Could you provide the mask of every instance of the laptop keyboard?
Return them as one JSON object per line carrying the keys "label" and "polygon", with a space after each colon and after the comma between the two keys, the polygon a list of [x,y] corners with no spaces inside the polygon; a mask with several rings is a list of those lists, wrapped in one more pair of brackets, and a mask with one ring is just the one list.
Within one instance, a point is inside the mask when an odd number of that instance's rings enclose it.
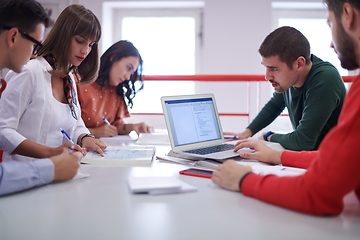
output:
{"label": "laptop keyboard", "polygon": [[203,155],[219,152],[230,150],[234,149],[236,147],[232,144],[223,144],[219,145],[213,146],[208,147],[191,150],[185,151],[183,152],[190,153],[191,153]]}

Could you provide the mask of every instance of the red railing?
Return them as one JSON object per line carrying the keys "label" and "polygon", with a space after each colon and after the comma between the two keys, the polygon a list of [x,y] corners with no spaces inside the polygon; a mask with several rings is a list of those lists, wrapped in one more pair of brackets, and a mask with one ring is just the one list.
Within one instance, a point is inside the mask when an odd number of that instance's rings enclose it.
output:
{"label": "red railing", "polygon": [[[144,81],[190,81],[211,82],[255,82],[266,81],[264,75],[153,75],[149,76],[144,76]],[[249,117],[249,113],[219,113],[220,116],[244,116]],[[161,113],[130,113],[133,115],[146,115],[151,116],[164,115]]]}
{"label": "red railing", "polygon": [[[173,80],[180,81],[209,81],[213,82],[224,81],[248,82],[253,82],[266,81],[264,75],[157,75],[153,75],[151,76],[144,76],[144,80],[149,81],[169,81]],[[355,76],[343,76],[344,83],[345,82],[351,82],[357,77]]]}
{"label": "red railing", "polygon": [[168,81],[174,80],[179,81],[208,81],[215,82],[226,81],[245,82],[262,81],[266,81],[264,75],[166,75],[168,76],[163,75],[160,75],[156,76],[144,76],[144,80]]}
{"label": "red railing", "polygon": [[[144,81],[190,81],[211,82],[263,82],[267,81],[264,75],[153,75],[149,76],[144,76]],[[220,116],[244,116],[249,117],[249,113],[219,113]],[[345,83],[353,82],[356,76],[344,76],[343,79]],[[154,116],[159,115],[164,115],[161,113],[130,113],[133,115],[150,115]],[[287,114],[282,114],[285,116]],[[250,105],[250,103],[247,104]]]}

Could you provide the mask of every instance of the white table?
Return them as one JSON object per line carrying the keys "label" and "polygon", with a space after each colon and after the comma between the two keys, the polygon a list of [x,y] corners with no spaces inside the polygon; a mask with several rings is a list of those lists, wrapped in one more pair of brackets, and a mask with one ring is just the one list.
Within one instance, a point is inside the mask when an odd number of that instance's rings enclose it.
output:
{"label": "white table", "polygon": [[[81,165],[82,169],[91,174],[90,178],[67,181],[48,185],[0,198],[0,240],[32,239],[41,240],[115,239],[134,240],[140,239],[161,240],[214,239],[218,240],[235,239],[327,239],[360,239],[360,206],[353,195],[347,197],[347,207],[341,215],[336,217],[315,217],[291,211],[246,197],[239,193],[224,190],[214,185],[209,179],[178,175],[178,171],[188,167],[169,163],[161,163],[155,160],[151,166],[139,167]],[[162,195],[134,195],[130,193],[127,184],[127,179],[129,175],[144,176],[154,175],[159,176],[175,176],[188,183],[199,188],[197,192],[189,193]],[[160,147],[158,153],[167,152]]]}

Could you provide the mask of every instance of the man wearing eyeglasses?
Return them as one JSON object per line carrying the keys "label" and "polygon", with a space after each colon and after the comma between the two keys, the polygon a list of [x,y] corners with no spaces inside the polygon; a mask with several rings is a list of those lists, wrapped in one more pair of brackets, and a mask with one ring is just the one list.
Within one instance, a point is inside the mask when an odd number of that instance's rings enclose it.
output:
{"label": "man wearing eyeglasses", "polygon": [[[37,2],[33,0],[0,0],[0,69],[8,68],[16,72],[21,72],[23,67],[30,58],[32,54],[36,54],[42,47],[41,41],[43,37],[45,28],[49,22],[49,18],[41,5]],[[53,181],[73,179],[79,167],[79,160],[82,155],[78,152],[70,153],[66,149],[62,154],[48,159],[41,159],[31,162],[22,162],[12,161],[0,164],[0,195],[12,193],[33,187],[49,183]]]}

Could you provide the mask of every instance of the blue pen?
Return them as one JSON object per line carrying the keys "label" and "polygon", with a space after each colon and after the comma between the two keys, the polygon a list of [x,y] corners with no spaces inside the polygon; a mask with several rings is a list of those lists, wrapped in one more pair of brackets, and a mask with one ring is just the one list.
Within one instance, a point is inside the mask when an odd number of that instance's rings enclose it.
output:
{"label": "blue pen", "polygon": [[237,139],[237,136],[224,136],[225,139]]}
{"label": "blue pen", "polygon": [[66,133],[66,131],[60,128],[61,132],[68,140],[70,142],[74,144],[75,144],[72,140],[70,136]]}
{"label": "blue pen", "polygon": [[109,121],[104,117],[102,119],[106,124],[111,125]]}
{"label": "blue pen", "polygon": [[69,148],[69,153],[72,153],[73,152],[75,148],[74,145],[71,145]]}

